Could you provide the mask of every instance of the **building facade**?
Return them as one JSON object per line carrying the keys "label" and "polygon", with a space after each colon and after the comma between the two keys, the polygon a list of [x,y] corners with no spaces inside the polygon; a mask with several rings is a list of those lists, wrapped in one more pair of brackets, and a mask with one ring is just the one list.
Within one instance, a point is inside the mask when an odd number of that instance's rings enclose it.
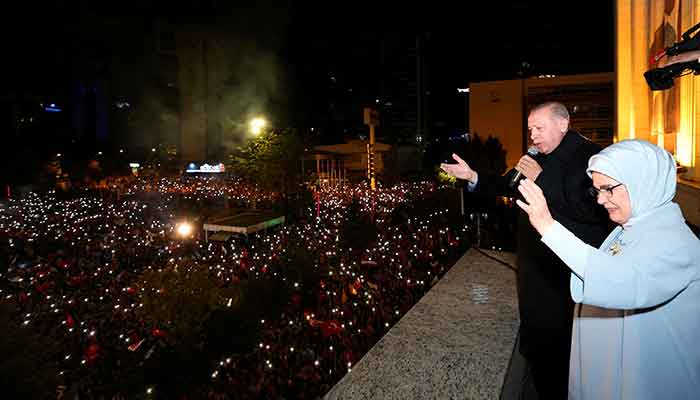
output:
{"label": "building facade", "polygon": [[644,72],[658,65],[650,60],[655,54],[681,40],[681,35],[696,24],[700,18],[700,0],[616,0],[616,140],[635,138],[643,139],[659,145],[672,153],[682,168],[679,178],[678,200],[687,219],[695,225],[700,225],[700,148],[698,134],[700,130],[700,80],[692,74],[675,79],[673,88],[661,91],[650,91],[644,77]]}

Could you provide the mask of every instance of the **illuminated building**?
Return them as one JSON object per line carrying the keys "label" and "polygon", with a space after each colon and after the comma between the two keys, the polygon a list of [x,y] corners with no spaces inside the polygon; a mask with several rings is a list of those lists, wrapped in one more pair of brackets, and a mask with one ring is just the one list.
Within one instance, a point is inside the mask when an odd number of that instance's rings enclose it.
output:
{"label": "illuminated building", "polygon": [[697,23],[700,17],[700,3],[696,1],[680,0],[625,0],[617,0],[616,5],[616,139],[639,138],[655,143],[671,152],[685,171],[679,174],[679,180],[677,200],[682,207],[685,217],[693,224],[700,225],[700,165],[700,141],[698,137],[699,127],[700,83],[695,76],[689,75],[676,79],[673,89],[651,92],[643,76],[644,72],[655,66],[651,64],[651,56],[678,41],[683,33]]}

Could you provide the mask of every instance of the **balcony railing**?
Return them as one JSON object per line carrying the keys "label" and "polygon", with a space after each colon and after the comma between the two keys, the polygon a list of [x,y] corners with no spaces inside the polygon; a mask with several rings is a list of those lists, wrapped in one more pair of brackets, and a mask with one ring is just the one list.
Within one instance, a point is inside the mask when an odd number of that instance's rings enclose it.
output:
{"label": "balcony railing", "polygon": [[399,400],[424,399],[517,399],[523,370],[522,361],[514,350],[519,326],[515,278],[515,271],[504,264],[513,265],[515,257],[512,253],[481,252],[471,248],[420,301],[379,341],[325,397],[325,399],[395,399]]}

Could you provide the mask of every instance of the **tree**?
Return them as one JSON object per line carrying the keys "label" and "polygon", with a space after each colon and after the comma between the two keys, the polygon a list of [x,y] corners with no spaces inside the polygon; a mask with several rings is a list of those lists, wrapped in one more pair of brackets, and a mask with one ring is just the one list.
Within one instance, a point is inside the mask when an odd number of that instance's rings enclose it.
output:
{"label": "tree", "polygon": [[300,176],[300,161],[303,156],[305,147],[304,139],[296,129],[286,129],[282,130],[267,130],[262,132],[256,137],[239,147],[236,153],[230,156],[230,166],[232,170],[251,182],[256,183],[265,188],[288,194],[295,188]]}
{"label": "tree", "polygon": [[158,270],[145,271],[135,282],[140,282],[142,308],[137,309],[139,318],[144,321],[151,334],[160,344],[156,353],[143,363],[143,367],[128,371],[126,380],[131,388],[141,388],[144,384],[157,383],[164,398],[173,398],[206,382],[208,377],[209,359],[203,351],[206,339],[208,320],[218,311],[238,304],[241,295],[234,288],[222,289],[210,274],[208,266],[198,265],[188,267],[171,265]]}
{"label": "tree", "polygon": [[484,142],[478,134],[474,134],[469,141],[458,147],[456,153],[468,163],[475,170],[481,172],[486,172],[499,175],[504,173],[506,168],[505,157],[506,153],[501,144],[498,138],[489,136]]}
{"label": "tree", "polygon": [[283,306],[288,302],[289,290],[288,286],[279,281],[263,279],[244,280],[224,290],[235,292],[238,303],[231,306],[215,310],[206,324],[206,345],[205,350],[212,358],[219,357],[223,354],[244,353],[250,352],[259,341],[261,327],[260,320],[274,320],[280,317]]}
{"label": "tree", "polygon": [[143,272],[135,282],[141,282],[143,306],[138,309],[139,316],[148,326],[159,330],[161,345],[158,351],[143,364],[143,369],[133,369],[126,380],[129,387],[140,388],[149,383],[157,383],[164,398],[173,398],[207,384],[209,377],[211,360],[219,358],[224,354],[245,353],[252,350],[258,341],[261,329],[260,319],[272,320],[278,318],[283,306],[288,301],[288,288],[281,282],[262,279],[252,279],[221,287],[217,278],[211,275],[207,266],[198,265],[187,268],[171,266],[160,270]]}
{"label": "tree", "polygon": [[[179,346],[192,347],[197,345],[205,323],[215,310],[224,306],[224,292],[216,285],[216,281],[209,276],[208,268],[204,266],[182,267],[172,266],[159,270],[153,270],[144,272],[138,281],[143,283],[144,294],[142,299],[143,307],[139,308],[139,314],[141,318],[154,328],[164,330],[167,335],[167,341],[171,344]],[[238,301],[238,296],[229,293],[231,302]]]}

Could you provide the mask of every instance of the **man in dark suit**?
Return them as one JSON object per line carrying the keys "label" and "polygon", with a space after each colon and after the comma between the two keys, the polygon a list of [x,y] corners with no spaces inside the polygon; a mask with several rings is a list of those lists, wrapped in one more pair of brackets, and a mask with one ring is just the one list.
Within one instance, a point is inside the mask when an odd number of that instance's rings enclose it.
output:
{"label": "man in dark suit", "polygon": [[[488,195],[505,195],[513,197],[517,195],[517,184],[513,178],[519,172],[521,176],[534,181],[542,188],[554,218],[591,246],[598,247],[607,235],[609,228],[605,213],[587,193],[592,183],[586,173],[589,158],[600,151],[600,147],[569,128],[569,114],[564,104],[549,102],[534,107],[527,118],[531,141],[540,154],[523,156],[514,169],[504,176],[480,175],[458,156],[453,154],[456,164],[441,164],[442,169],[451,175],[468,181],[468,191]],[[563,262],[540,241],[541,237],[530,224],[526,214],[521,212],[518,219],[517,282],[521,324],[520,331],[520,352],[528,361],[539,399],[566,399],[568,390],[568,375],[574,305],[569,292],[570,271]]]}

